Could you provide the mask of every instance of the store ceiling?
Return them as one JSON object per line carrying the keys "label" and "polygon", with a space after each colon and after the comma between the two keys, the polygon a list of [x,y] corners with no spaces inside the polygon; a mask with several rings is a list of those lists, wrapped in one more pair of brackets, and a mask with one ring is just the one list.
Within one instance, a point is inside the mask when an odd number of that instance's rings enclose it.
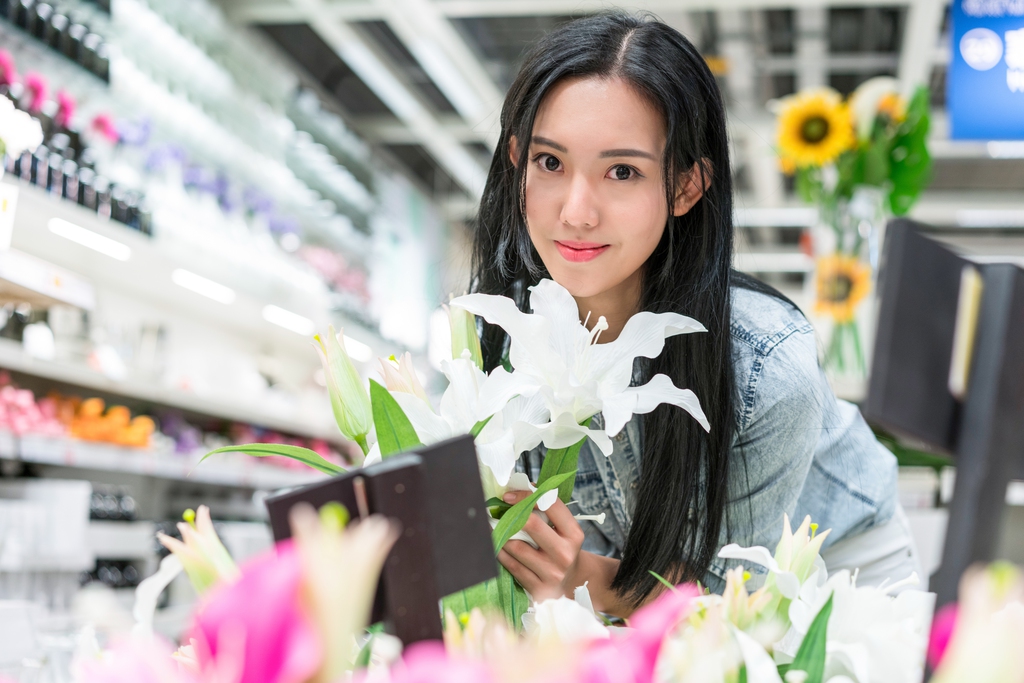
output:
{"label": "store ceiling", "polygon": [[[220,0],[230,19],[259,29],[298,64],[309,82],[332,99],[352,126],[401,165],[442,205],[469,210],[480,193],[497,133],[501,100],[525,49],[546,32],[570,19],[616,6],[601,0]],[[948,47],[947,5],[944,0],[911,0],[910,4],[878,0],[854,0],[835,7],[815,0],[635,0],[618,6],[652,12],[687,35],[723,70],[720,79],[728,99],[738,189],[752,206],[779,206],[787,199],[771,146],[773,125],[769,102],[805,86],[828,85],[847,93],[870,76],[889,75],[931,87],[936,108],[935,137],[945,137],[943,106]],[[1024,161],[1013,159],[990,160],[984,146],[964,147],[949,144],[937,147],[936,182],[948,190],[1011,189],[1024,174]]]}

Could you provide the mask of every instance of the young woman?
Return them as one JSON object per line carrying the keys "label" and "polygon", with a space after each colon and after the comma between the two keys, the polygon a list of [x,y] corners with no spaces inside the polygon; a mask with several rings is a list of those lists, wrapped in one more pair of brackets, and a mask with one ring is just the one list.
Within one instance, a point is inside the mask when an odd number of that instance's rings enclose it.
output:
{"label": "young woman", "polygon": [[[581,320],[605,316],[610,327],[600,339],[613,340],[636,311],[676,311],[701,321],[709,332],[671,337],[660,357],[636,366],[637,383],[657,373],[667,373],[677,386],[695,391],[712,426],[708,434],[680,409],[668,405],[633,420],[616,440],[614,453],[607,458],[587,443],[581,451],[573,503],[549,508],[550,527],[534,515],[526,528],[540,547],[509,541],[498,559],[534,597],[565,594],[587,581],[597,609],[624,617],[657,591],[652,571],[679,581],[698,581],[720,592],[727,566],[716,554],[724,544],[776,546],[786,513],[797,522],[808,514],[824,529],[831,529],[826,557],[830,569],[861,567],[861,583],[887,576],[902,580],[915,569],[913,545],[896,501],[896,466],[893,456],[877,442],[854,406],[835,399],[818,364],[813,329],[795,306],[771,288],[731,270],[733,238],[731,176],[722,96],[701,55],[685,37],[663,23],[614,13],[575,21],[549,34],[528,55],[507,96],[501,116],[502,132],[489,172],[475,231],[473,291],[510,296],[526,311],[529,287],[547,276],[564,286],[576,299]],[[485,324],[482,347],[488,371],[500,363],[508,342],[502,330]],[[575,522],[576,513],[607,513],[603,524]]]}

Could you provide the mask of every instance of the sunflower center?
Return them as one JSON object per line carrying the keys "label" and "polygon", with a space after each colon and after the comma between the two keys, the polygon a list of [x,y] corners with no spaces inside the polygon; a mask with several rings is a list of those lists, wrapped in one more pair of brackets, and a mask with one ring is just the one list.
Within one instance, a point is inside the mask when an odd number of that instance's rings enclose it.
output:
{"label": "sunflower center", "polygon": [[822,298],[828,301],[838,303],[844,302],[849,298],[853,288],[853,280],[847,275],[843,274],[839,274],[824,280],[822,290]]}
{"label": "sunflower center", "polygon": [[809,143],[819,143],[827,137],[830,128],[828,120],[821,116],[813,116],[806,119],[801,127],[801,135],[804,140]]}

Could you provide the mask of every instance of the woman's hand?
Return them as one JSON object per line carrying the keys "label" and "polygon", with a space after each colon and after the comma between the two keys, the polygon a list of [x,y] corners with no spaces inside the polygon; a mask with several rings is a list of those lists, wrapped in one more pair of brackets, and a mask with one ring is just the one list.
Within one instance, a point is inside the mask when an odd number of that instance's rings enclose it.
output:
{"label": "woman's hand", "polygon": [[[531,514],[523,530],[531,536],[540,548],[536,549],[524,541],[509,540],[498,554],[497,559],[517,580],[524,589],[537,601],[570,595],[577,586],[577,573],[584,534],[579,524],[562,500],[557,500],[545,513],[553,526],[547,525],[539,515]],[[507,493],[504,497],[505,502],[514,504],[531,494],[527,491]]]}

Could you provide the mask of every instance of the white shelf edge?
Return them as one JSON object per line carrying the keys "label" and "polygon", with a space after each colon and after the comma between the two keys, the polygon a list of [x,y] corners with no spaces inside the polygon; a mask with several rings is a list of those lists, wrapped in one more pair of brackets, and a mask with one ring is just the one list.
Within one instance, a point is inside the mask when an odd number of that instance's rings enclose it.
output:
{"label": "white shelf edge", "polygon": [[217,418],[247,423],[303,437],[323,439],[333,443],[341,442],[340,433],[326,425],[321,426],[292,419],[283,419],[257,410],[240,407],[235,404],[167,388],[155,388],[145,382],[129,380],[120,381],[112,379],[87,367],[69,362],[43,360],[27,355],[19,343],[0,338],[0,368],[28,374],[45,379],[63,382],[94,390],[107,392],[168,407],[202,414]]}
{"label": "white shelf edge", "polygon": [[[307,484],[323,479],[326,475],[313,471],[289,470],[244,459],[244,465],[219,463],[213,460],[197,465],[194,459],[181,457],[170,453],[80,441],[73,439],[26,435],[16,439],[0,438],[0,456],[24,462],[90,470],[120,472],[184,481],[254,489],[275,489]],[[13,441],[14,452],[9,451]]]}

